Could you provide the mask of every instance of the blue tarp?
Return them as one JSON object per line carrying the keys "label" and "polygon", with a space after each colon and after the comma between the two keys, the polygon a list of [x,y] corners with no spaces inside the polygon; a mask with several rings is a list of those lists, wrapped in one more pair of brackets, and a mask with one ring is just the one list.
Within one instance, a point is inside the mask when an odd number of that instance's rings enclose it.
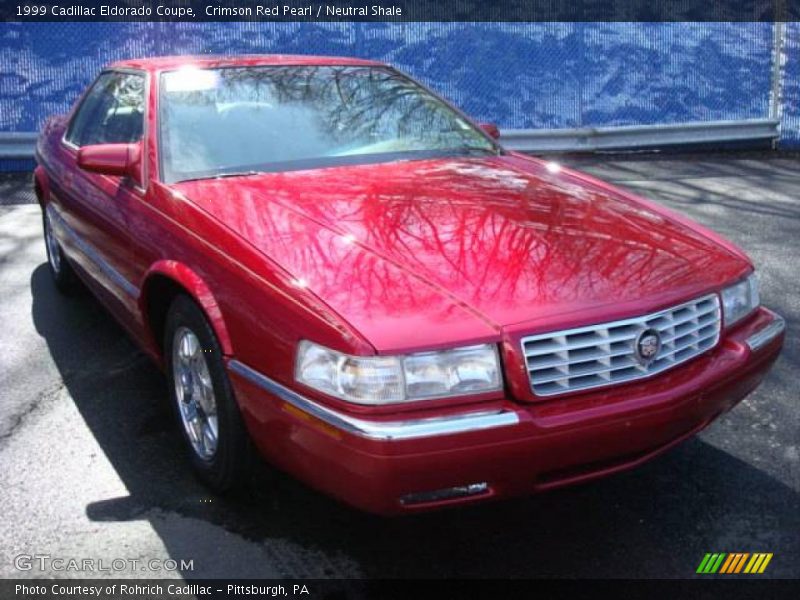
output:
{"label": "blue tarp", "polygon": [[[35,131],[49,114],[66,112],[80,91],[92,80],[103,65],[122,58],[169,54],[295,53],[357,56],[387,61],[436,89],[478,120],[496,122],[503,128],[539,128],[672,123],[768,117],[771,84],[773,25],[767,23],[191,23],[1,23],[0,32],[0,131]],[[782,146],[800,148],[800,62],[800,25],[790,22],[783,79]]]}

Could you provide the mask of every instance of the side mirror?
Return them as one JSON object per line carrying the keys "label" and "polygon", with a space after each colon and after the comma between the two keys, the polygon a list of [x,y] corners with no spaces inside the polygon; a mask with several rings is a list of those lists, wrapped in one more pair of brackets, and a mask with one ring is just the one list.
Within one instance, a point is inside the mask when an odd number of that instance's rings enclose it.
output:
{"label": "side mirror", "polygon": [[139,142],[132,144],[100,144],[81,147],[78,151],[77,160],[78,166],[86,171],[113,176],[128,177],[138,184],[141,184],[141,146]]}
{"label": "side mirror", "polygon": [[492,138],[496,140],[500,138],[500,133],[499,129],[497,125],[493,123],[480,123],[480,128]]}

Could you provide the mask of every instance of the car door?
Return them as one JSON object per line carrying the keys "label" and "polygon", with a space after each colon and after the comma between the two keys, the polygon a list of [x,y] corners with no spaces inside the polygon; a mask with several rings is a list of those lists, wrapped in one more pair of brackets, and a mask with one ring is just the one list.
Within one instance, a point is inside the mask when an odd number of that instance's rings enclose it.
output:
{"label": "car door", "polygon": [[75,112],[67,128],[63,142],[63,161],[66,176],[62,177],[59,202],[63,220],[71,230],[75,241],[75,260],[90,277],[96,291],[115,313],[136,314],[137,285],[131,279],[132,256],[127,224],[126,212],[131,203],[139,201],[143,193],[142,184],[130,178],[94,173],[80,169],[77,164],[78,148],[98,144],[125,143],[141,143],[144,129],[146,77],[143,72],[107,71],[100,75]]}

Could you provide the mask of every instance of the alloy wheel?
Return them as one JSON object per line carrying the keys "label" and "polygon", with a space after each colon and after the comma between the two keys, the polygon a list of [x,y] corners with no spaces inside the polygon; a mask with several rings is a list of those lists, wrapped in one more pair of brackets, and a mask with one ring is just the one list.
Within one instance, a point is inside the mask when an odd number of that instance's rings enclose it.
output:
{"label": "alloy wheel", "polygon": [[218,428],[217,403],[209,370],[201,343],[196,335],[186,327],[179,327],[174,333],[172,349],[172,373],[180,418],[193,449],[199,458],[208,461],[214,458],[218,443]]}
{"label": "alloy wheel", "polygon": [[61,264],[61,257],[60,248],[54,234],[49,213],[45,212],[44,222],[45,238],[47,249],[48,262],[56,275],[60,272]]}

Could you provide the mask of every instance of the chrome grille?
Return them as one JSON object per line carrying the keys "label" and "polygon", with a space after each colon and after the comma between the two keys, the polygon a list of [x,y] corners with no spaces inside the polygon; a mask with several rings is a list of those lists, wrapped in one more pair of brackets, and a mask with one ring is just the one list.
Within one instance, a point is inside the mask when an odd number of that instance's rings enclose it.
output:
{"label": "chrome grille", "polygon": [[[702,298],[645,316],[597,325],[525,337],[521,341],[533,392],[539,396],[546,396],[621,383],[648,377],[685,362],[714,347],[720,337],[720,303],[716,293]],[[637,358],[635,346],[638,337],[642,332],[651,329],[657,331],[661,339],[661,347],[651,362],[644,364]]]}

